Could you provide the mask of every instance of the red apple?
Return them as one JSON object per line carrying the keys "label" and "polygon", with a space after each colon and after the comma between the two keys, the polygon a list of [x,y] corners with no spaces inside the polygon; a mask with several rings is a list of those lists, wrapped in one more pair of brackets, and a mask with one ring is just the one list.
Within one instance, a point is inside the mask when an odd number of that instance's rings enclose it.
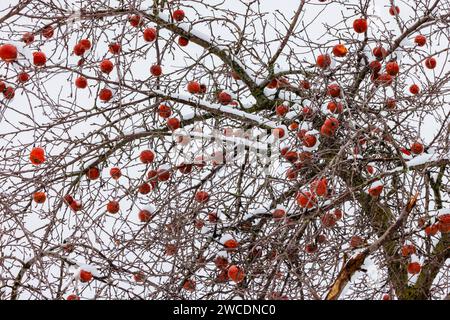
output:
{"label": "red apple", "polygon": [[386,72],[390,75],[394,76],[398,74],[399,70],[399,67],[397,63],[398,62],[392,61],[386,64]]}
{"label": "red apple", "polygon": [[106,102],[110,100],[113,96],[113,95],[112,91],[108,88],[102,88],[99,92],[99,99],[104,102]]}
{"label": "red apple", "polygon": [[162,69],[160,65],[159,65],[156,64],[151,66],[150,71],[153,76],[158,77],[162,75]]}
{"label": "red apple", "polygon": [[157,36],[157,32],[155,28],[146,28],[143,32],[143,37],[146,42],[152,42],[156,40]]}
{"label": "red apple", "polygon": [[113,201],[109,201],[106,207],[107,211],[112,214],[117,214],[115,213],[119,212],[120,208],[119,202],[112,200]]}
{"label": "red apple", "polygon": [[88,84],[86,78],[82,76],[78,76],[80,77],[76,78],[75,83],[76,87],[82,89],[86,88]]}
{"label": "red apple", "polygon": [[140,156],[139,157],[141,162],[147,164],[152,163],[155,157],[155,156],[154,152],[150,150],[143,150],[140,154]]}
{"label": "red apple", "polygon": [[410,86],[409,89],[410,93],[414,95],[417,95],[420,91],[420,89],[418,85],[416,84],[414,84]]}
{"label": "red apple", "polygon": [[195,201],[199,202],[200,203],[204,203],[208,202],[210,196],[209,195],[206,191],[197,191],[195,195]]}
{"label": "red apple", "polygon": [[81,282],[83,282],[83,283],[91,281],[93,277],[92,273],[88,271],[82,270],[80,270],[79,277]]}
{"label": "red apple", "polygon": [[329,55],[327,54],[322,54],[318,56],[316,61],[316,65],[320,68],[324,69],[330,66],[331,64],[331,59]]}
{"label": "red apple", "polygon": [[114,167],[110,169],[110,174],[111,178],[115,179],[113,180],[118,180],[121,176],[122,174],[120,168],[116,167]]}
{"label": "red apple", "polygon": [[7,62],[11,62],[16,60],[17,58],[17,48],[13,45],[9,44],[5,44],[0,46],[0,57],[3,61]]}
{"label": "red apple", "polygon": [[348,51],[348,49],[342,44],[338,44],[334,46],[332,51],[335,56],[338,57],[343,57],[347,55]]}
{"label": "red apple", "polygon": [[172,17],[175,21],[181,21],[185,18],[185,14],[183,10],[182,9],[178,9],[174,11],[173,10]]}
{"label": "red apple", "polygon": [[425,64],[426,68],[430,69],[434,69],[435,68],[437,64],[436,60],[432,57],[430,57],[425,60]]}
{"label": "red apple", "polygon": [[100,64],[100,68],[101,72],[109,74],[113,69],[114,67],[113,63],[109,60],[106,59],[102,60]]}
{"label": "red apple", "polygon": [[44,53],[40,51],[36,52],[33,52],[33,64],[36,66],[44,66],[46,63],[47,59],[45,53]]}
{"label": "red apple", "polygon": [[363,33],[367,31],[368,24],[366,19],[361,18],[359,19],[354,20],[353,24],[353,28],[356,33]]}
{"label": "red apple", "polygon": [[421,35],[417,35],[414,40],[414,41],[417,45],[421,47],[425,45],[427,40],[425,36]]}

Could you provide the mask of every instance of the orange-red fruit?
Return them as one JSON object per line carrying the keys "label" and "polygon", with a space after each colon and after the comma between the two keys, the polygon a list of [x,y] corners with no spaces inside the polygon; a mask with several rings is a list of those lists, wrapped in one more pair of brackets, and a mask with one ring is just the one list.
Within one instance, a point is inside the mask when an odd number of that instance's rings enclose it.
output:
{"label": "orange-red fruit", "polygon": [[406,257],[412,254],[414,254],[416,253],[416,249],[414,245],[404,245],[401,250],[401,253],[403,257]]}
{"label": "orange-red fruit", "polygon": [[13,45],[9,44],[5,44],[0,46],[0,57],[3,61],[7,62],[11,62],[16,60],[17,58],[17,48]]}
{"label": "orange-red fruit", "polygon": [[33,52],[33,64],[36,66],[44,66],[46,63],[47,59],[45,53],[44,53],[40,51],[36,52]]}
{"label": "orange-red fruit", "polygon": [[42,164],[45,160],[45,152],[43,148],[39,147],[35,147],[31,150],[29,158],[32,164],[34,165],[38,165]]}
{"label": "orange-red fruit", "polygon": [[423,153],[424,149],[423,143],[422,145],[421,143],[416,141],[412,144],[410,150],[411,148],[411,152],[417,155]]}
{"label": "orange-red fruit", "polygon": [[389,11],[390,15],[394,16],[399,14],[400,12],[400,10],[398,6],[391,6],[389,9]]}
{"label": "orange-red fruit", "polygon": [[49,26],[45,27],[42,31],[42,36],[47,39],[53,37],[54,33],[54,30],[52,26]]}
{"label": "orange-red fruit", "polygon": [[419,274],[421,270],[421,265],[417,262],[412,262],[410,263],[409,263],[407,268],[407,272],[411,274]]}
{"label": "orange-red fruit", "polygon": [[398,62],[392,61],[386,64],[386,72],[390,75],[394,76],[398,74],[399,70],[399,67],[397,63]]}
{"label": "orange-red fruit", "polygon": [[197,191],[195,195],[195,200],[200,203],[206,203],[209,199],[209,194],[205,191]]}
{"label": "orange-red fruit", "polygon": [[390,109],[394,109],[396,106],[396,100],[393,98],[388,98],[385,103],[386,107]]}
{"label": "orange-red fruit", "polygon": [[373,55],[378,59],[384,59],[386,57],[387,53],[386,49],[385,49],[381,46],[376,46],[372,51]]}
{"label": "orange-red fruit", "polygon": [[153,76],[157,77],[161,76],[162,72],[162,69],[160,65],[159,65],[156,64],[151,66],[150,71]]}
{"label": "orange-red fruit", "polygon": [[420,47],[425,45],[426,43],[426,37],[422,35],[417,35],[414,40],[417,45],[420,46]]}
{"label": "orange-red fruit", "polygon": [[383,185],[379,185],[374,187],[369,188],[368,193],[369,191],[369,194],[373,197],[378,197],[381,193],[383,189]]}
{"label": "orange-red fruit", "polygon": [[191,292],[195,291],[196,285],[194,280],[188,279],[184,281],[183,285],[183,289],[188,290],[186,291],[191,291]]}
{"label": "orange-red fruit", "polygon": [[118,180],[121,176],[122,175],[121,172],[120,168],[116,167],[114,167],[110,169],[110,175],[113,179]]}
{"label": "orange-red fruit", "polygon": [[289,130],[294,131],[298,130],[299,126],[298,122],[294,122],[296,121],[292,122],[289,126]]}
{"label": "orange-red fruit", "polygon": [[88,271],[82,270],[81,270],[79,274],[80,281],[84,283],[87,282],[91,281],[93,277],[92,273]]}
{"label": "orange-red fruit", "polygon": [[200,92],[200,85],[199,83],[195,81],[192,81],[188,83],[187,88],[188,92],[192,94],[196,94]]}
{"label": "orange-red fruit", "polygon": [[387,74],[382,74],[377,77],[375,81],[377,85],[388,86],[392,84],[393,80],[392,76],[386,73]]}
{"label": "orange-red fruit", "polygon": [[304,208],[308,208],[309,209],[313,207],[316,203],[316,199],[314,195],[310,192],[306,191],[303,191],[298,193],[296,200],[298,204],[299,205]]}
{"label": "orange-red fruit", "polygon": [[438,221],[437,225],[440,232],[443,233],[449,233],[450,231],[450,214],[443,214],[439,216],[438,217]]}
{"label": "orange-red fruit", "polygon": [[310,82],[306,80],[302,80],[301,82],[300,80],[300,85],[303,89],[307,90],[311,88],[311,86]]}
{"label": "orange-red fruit", "polygon": [[295,151],[286,151],[283,156],[286,160],[292,163],[296,162],[298,159],[298,153]]}
{"label": "orange-red fruit", "polygon": [[44,192],[38,191],[33,194],[33,200],[37,203],[44,203],[46,199],[46,194]]}
{"label": "orange-red fruit", "polygon": [[315,181],[311,184],[311,191],[315,193],[319,196],[326,196],[327,194],[327,180],[326,178],[322,178],[321,180]]}
{"label": "orange-red fruit", "polygon": [[418,85],[414,84],[410,86],[409,89],[410,93],[415,95],[419,93],[420,91],[420,89]]}
{"label": "orange-red fruit", "polygon": [[112,214],[119,212],[120,208],[119,202],[112,200],[113,201],[109,201],[107,205],[107,211]]}
{"label": "orange-red fruit", "polygon": [[192,164],[182,163],[178,166],[178,170],[183,174],[188,174],[192,172],[193,165]]}
{"label": "orange-red fruit", "polygon": [[184,11],[182,9],[178,9],[174,11],[173,10],[172,17],[175,21],[182,21],[184,19],[185,15]]}
{"label": "orange-red fruit", "polygon": [[83,89],[86,88],[88,83],[87,84],[87,79],[85,77],[81,76],[79,77],[75,80],[75,84],[77,88]]}
{"label": "orange-red fruit", "polygon": [[145,183],[141,184],[138,188],[138,192],[142,194],[148,194],[152,189],[152,188],[149,183]]}
{"label": "orange-red fruit", "polygon": [[226,257],[218,256],[214,259],[214,262],[217,268],[221,269],[221,270],[225,269],[228,265],[228,259]]}
{"label": "orange-red fruit", "polygon": [[152,150],[143,150],[140,154],[140,156],[139,157],[141,162],[147,164],[153,162],[155,155]]}
{"label": "orange-red fruit", "polygon": [[335,215],[330,213],[325,213],[321,218],[321,224],[326,228],[331,228],[335,226],[337,220]]}
{"label": "orange-red fruit", "polygon": [[112,97],[113,95],[112,91],[108,88],[102,88],[99,92],[99,98],[100,100],[105,102],[109,101]]}
{"label": "orange-red fruit", "polygon": [[331,127],[330,127],[323,125],[322,124],[320,131],[320,132],[322,136],[331,137],[334,135],[334,132]]}
{"label": "orange-red fruit", "polygon": [[359,19],[354,20],[353,24],[353,28],[356,33],[363,33],[367,31],[367,27],[368,27],[366,19],[361,18]]}
{"label": "orange-red fruit", "polygon": [[163,118],[169,118],[171,116],[172,112],[170,107],[166,105],[161,104],[158,108],[158,115]]}
{"label": "orange-red fruit", "polygon": [[72,201],[74,202],[70,203],[70,208],[75,212],[77,212],[81,210],[82,209],[82,205],[81,203],[77,201]]}
{"label": "orange-red fruit", "polygon": [[109,52],[113,54],[119,54],[121,51],[121,45],[118,43],[111,43],[109,46]]}
{"label": "orange-red fruit", "polygon": [[327,94],[330,96],[335,98],[340,96],[341,92],[340,86],[337,84],[329,84],[327,88]]}
{"label": "orange-red fruit", "polygon": [[337,130],[339,126],[339,122],[336,118],[332,117],[330,117],[326,119],[323,125],[328,127],[332,129],[333,131]]}
{"label": "orange-red fruit", "polygon": [[337,103],[333,101],[330,101],[327,106],[327,108],[330,112],[335,113],[342,113],[343,111],[343,107],[342,103],[339,102]]}
{"label": "orange-red fruit", "polygon": [[316,61],[316,65],[320,68],[324,69],[330,66],[331,64],[331,59],[329,55],[327,54],[322,54],[318,56]]}
{"label": "orange-red fruit", "polygon": [[146,28],[143,33],[143,37],[145,41],[149,42],[153,42],[157,37],[157,32],[155,28]]}
{"label": "orange-red fruit", "polygon": [[224,91],[221,91],[218,95],[218,101],[223,105],[228,105],[232,100],[232,98],[230,94]]}
{"label": "orange-red fruit", "polygon": [[65,195],[63,199],[64,199],[65,202],[69,205],[73,203],[74,201],[73,197],[71,195],[67,194],[68,195]]}
{"label": "orange-red fruit", "polygon": [[369,67],[372,71],[376,73],[377,72],[381,71],[382,66],[380,62],[378,60],[374,60],[369,63]]}
{"label": "orange-red fruit", "polygon": [[187,46],[189,43],[189,39],[185,37],[180,36],[178,39],[178,41],[177,41],[180,46],[183,47]]}
{"label": "orange-red fruit", "polygon": [[180,128],[180,120],[176,118],[169,118],[167,121],[167,125],[169,129],[173,131],[179,128]]}
{"label": "orange-red fruit", "polygon": [[77,43],[74,47],[73,49],[73,53],[77,56],[81,56],[85,53],[86,49],[85,48],[81,43]]}
{"label": "orange-red fruit", "polygon": [[27,32],[22,36],[22,41],[26,44],[28,44],[32,43],[35,39],[34,35],[32,33],[28,32]]}
{"label": "orange-red fruit", "polygon": [[425,64],[426,68],[430,69],[434,69],[435,68],[437,64],[436,60],[432,57],[430,57],[425,60]]}
{"label": "orange-red fruit", "polygon": [[225,240],[224,244],[223,244],[226,249],[234,249],[238,248],[239,244],[239,242],[234,239],[230,239],[226,241]]}
{"label": "orange-red fruit", "polygon": [[87,170],[86,175],[89,180],[95,180],[99,178],[100,176],[100,170],[96,167],[92,167]]}
{"label": "orange-red fruit", "polygon": [[158,181],[166,181],[170,179],[171,173],[168,169],[161,168],[157,170],[157,177]]}
{"label": "orange-red fruit", "polygon": [[343,57],[347,55],[348,51],[348,49],[342,44],[338,44],[334,46],[332,51],[335,56],[338,57]]}
{"label": "orange-red fruit", "polygon": [[391,298],[389,294],[384,294],[382,300],[391,300]]}
{"label": "orange-red fruit", "polygon": [[135,282],[144,282],[145,280],[145,275],[141,272],[137,272],[133,273],[133,278]]}
{"label": "orange-red fruit", "polygon": [[245,275],[244,270],[239,267],[235,265],[233,265],[228,268],[228,276],[233,282],[238,283],[242,282],[245,277]]}
{"label": "orange-red fruit", "polygon": [[134,27],[138,27],[141,23],[141,17],[138,15],[134,15],[129,18],[129,20],[130,24]]}
{"label": "orange-red fruit", "polygon": [[287,114],[289,110],[289,108],[285,105],[280,105],[276,106],[275,110],[277,115],[279,116],[283,116]]}
{"label": "orange-red fruit", "polygon": [[30,78],[29,74],[25,72],[22,72],[18,74],[18,82],[22,83],[26,83]]}
{"label": "orange-red fruit", "polygon": [[308,134],[306,134],[303,139],[303,145],[306,147],[310,148],[314,146],[316,144],[317,140],[316,136]]}
{"label": "orange-red fruit", "polygon": [[66,299],[67,300],[80,300],[80,299],[77,295],[73,294],[69,295],[68,295]]}
{"label": "orange-red fruit", "polygon": [[152,216],[151,212],[147,210],[140,210],[138,214],[138,217],[141,222],[147,222],[151,220]]}
{"label": "orange-red fruit", "polygon": [[277,220],[282,219],[285,215],[286,214],[285,210],[281,209],[275,209],[272,213],[273,218]]}
{"label": "orange-red fruit", "polygon": [[100,68],[101,72],[109,74],[113,69],[114,65],[113,64],[110,60],[107,59],[103,59],[100,64]]}
{"label": "orange-red fruit", "polygon": [[4,91],[3,92],[4,98],[9,100],[14,98],[15,94],[15,91],[13,87],[6,87]]}
{"label": "orange-red fruit", "polygon": [[310,243],[305,246],[305,252],[310,254],[314,253],[318,250],[318,246],[317,245],[313,243]]}
{"label": "orange-red fruit", "polygon": [[342,219],[343,214],[341,210],[339,209],[335,209],[333,215],[334,213],[335,218],[338,220]]}
{"label": "orange-red fruit", "polygon": [[79,41],[79,45],[80,43],[84,48],[86,50],[90,50],[90,49],[92,46],[91,41],[88,39],[82,39]]}
{"label": "orange-red fruit", "polygon": [[279,83],[280,82],[276,79],[272,79],[268,85],[267,84],[267,88],[272,89],[274,89],[278,87]]}
{"label": "orange-red fruit", "polygon": [[427,236],[432,236],[436,235],[439,230],[438,224],[434,224],[429,226],[428,225],[425,229],[425,232]]}

